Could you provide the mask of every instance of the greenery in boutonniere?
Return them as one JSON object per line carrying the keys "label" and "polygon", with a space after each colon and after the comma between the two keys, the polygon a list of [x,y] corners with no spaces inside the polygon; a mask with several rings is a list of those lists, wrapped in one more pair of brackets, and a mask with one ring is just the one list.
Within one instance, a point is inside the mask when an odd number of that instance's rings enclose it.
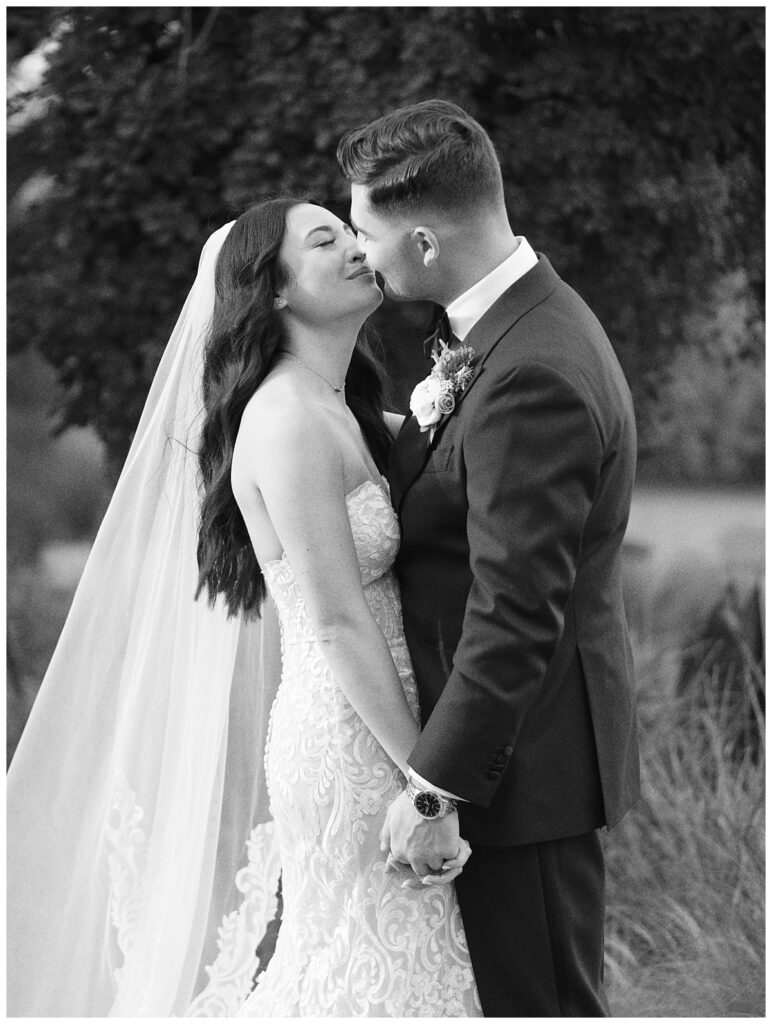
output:
{"label": "greenery in boutonniere", "polygon": [[441,340],[439,352],[432,353],[435,364],[429,376],[422,381],[414,388],[410,400],[410,408],[418,421],[422,433],[436,425],[443,416],[452,413],[455,408],[457,396],[467,387],[473,376],[474,372],[471,365],[475,355],[474,349],[466,344],[453,349]]}

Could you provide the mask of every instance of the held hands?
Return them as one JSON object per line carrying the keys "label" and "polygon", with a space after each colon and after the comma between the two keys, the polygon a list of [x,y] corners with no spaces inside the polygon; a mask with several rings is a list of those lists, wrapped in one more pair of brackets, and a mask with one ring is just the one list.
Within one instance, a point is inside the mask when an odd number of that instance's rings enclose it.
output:
{"label": "held hands", "polygon": [[425,886],[450,884],[461,872],[464,865],[471,855],[471,848],[469,843],[461,837],[458,855],[454,858],[444,861],[439,872],[431,872],[419,877],[415,873],[410,865],[395,859],[392,853],[387,855],[386,870],[394,872],[403,873],[405,877],[402,883],[402,888],[420,889]]}
{"label": "held hands", "polygon": [[406,871],[408,876],[402,885],[414,887],[433,884],[447,884],[457,877],[471,854],[470,845],[459,836],[458,814],[454,812],[436,820],[426,820],[420,816],[404,792],[390,805],[380,837],[382,851],[387,852],[387,871]]}

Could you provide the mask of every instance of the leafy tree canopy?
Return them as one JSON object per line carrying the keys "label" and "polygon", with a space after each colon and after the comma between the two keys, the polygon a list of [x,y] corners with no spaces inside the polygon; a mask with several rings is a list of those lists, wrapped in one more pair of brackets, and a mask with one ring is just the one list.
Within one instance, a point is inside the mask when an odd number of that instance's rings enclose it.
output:
{"label": "leafy tree canopy", "polygon": [[[310,192],[345,216],[347,192],[335,166],[335,148],[341,132],[402,104],[439,95],[466,107],[490,132],[502,161],[511,221],[591,303],[615,344],[637,399],[644,452],[658,443],[654,400],[675,349],[684,342],[683,318],[708,305],[718,280],[739,273],[751,298],[749,320],[757,319],[763,280],[764,11],[758,8],[521,8],[223,7],[165,8],[8,8],[9,62],[46,42],[47,69],[33,96],[13,97],[9,161],[9,338],[13,350],[35,343],[54,366],[67,390],[60,424],[94,424],[117,462],[125,453],[161,351],[191,282],[204,236],[257,197],[289,189]],[[420,371],[417,345],[389,342],[391,334],[415,335],[428,310],[387,306],[379,315],[390,366],[403,386]],[[736,357],[756,366],[760,359],[759,331],[749,328],[747,348]]]}

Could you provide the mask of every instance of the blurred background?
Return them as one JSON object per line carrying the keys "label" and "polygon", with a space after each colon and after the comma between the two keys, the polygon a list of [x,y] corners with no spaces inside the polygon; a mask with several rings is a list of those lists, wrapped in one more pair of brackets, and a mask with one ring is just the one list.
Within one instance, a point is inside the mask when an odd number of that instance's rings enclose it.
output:
{"label": "blurred background", "polygon": [[[640,434],[639,477],[626,544],[626,596],[638,671],[645,789],[639,806],[604,840],[609,864],[607,979],[616,1016],[762,1016],[764,1012],[764,354],[764,7],[353,7],[12,7],[8,8],[8,755],[10,760],[49,659],[162,351],[190,285],[205,236],[259,197],[289,189],[308,192],[346,218],[348,199],[333,156],[341,132],[405,103],[440,96],[463,105],[488,129],[502,161],[511,222],[589,302],[610,335],[634,393]],[[420,343],[433,311],[425,304],[386,304],[375,316],[398,410],[423,371]]]}

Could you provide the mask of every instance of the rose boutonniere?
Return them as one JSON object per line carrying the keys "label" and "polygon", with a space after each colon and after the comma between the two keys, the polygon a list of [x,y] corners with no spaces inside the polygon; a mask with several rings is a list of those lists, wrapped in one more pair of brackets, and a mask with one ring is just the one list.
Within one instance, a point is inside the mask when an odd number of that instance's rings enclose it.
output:
{"label": "rose boutonniere", "polygon": [[452,350],[445,342],[440,341],[440,351],[432,356],[435,362],[430,375],[415,387],[410,397],[410,408],[419,424],[422,433],[437,425],[442,417],[451,413],[455,408],[457,396],[461,394],[474,376],[471,364],[475,354],[474,349],[464,344]]}

